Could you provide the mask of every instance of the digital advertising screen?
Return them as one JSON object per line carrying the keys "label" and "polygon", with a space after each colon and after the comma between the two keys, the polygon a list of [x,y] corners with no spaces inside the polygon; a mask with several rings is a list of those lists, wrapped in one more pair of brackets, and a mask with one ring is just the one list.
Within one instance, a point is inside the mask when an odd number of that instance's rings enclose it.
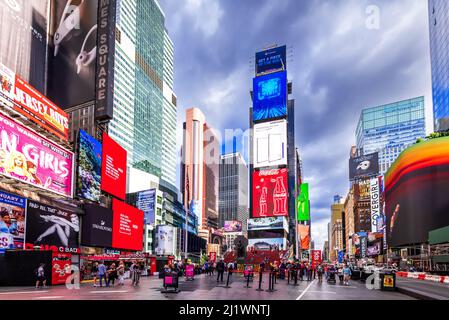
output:
{"label": "digital advertising screen", "polygon": [[144,215],[142,211],[121,201],[114,198],[112,203],[113,213],[113,222],[112,245],[113,248],[127,250],[138,251],[142,251],[143,245],[143,229]]}
{"label": "digital advertising screen", "polygon": [[367,178],[371,176],[379,174],[379,156],[377,152],[375,153],[349,159],[349,179],[352,180],[358,179]]}
{"label": "digital advertising screen", "polygon": [[322,251],[320,250],[311,250],[312,266],[314,268],[320,264],[322,263]]}
{"label": "digital advertising screen", "polygon": [[287,66],[286,55],[286,45],[277,47],[262,51],[256,53],[255,68],[256,66],[256,75],[259,75],[279,71],[286,70]]}
{"label": "digital advertising screen", "polygon": [[310,246],[310,226],[306,225],[298,224],[297,227],[297,231],[298,237],[300,241],[300,249],[303,250],[309,250]]}
{"label": "digital advertising screen", "polygon": [[172,255],[174,254],[175,244],[175,229],[173,226],[163,225],[158,225],[156,231],[157,237],[156,241],[157,245],[156,250],[156,254],[161,255]]}
{"label": "digital advertising screen", "polygon": [[0,174],[2,175],[63,196],[69,197],[73,197],[73,153],[62,148],[7,117],[0,114]]}
{"label": "digital advertising screen", "polygon": [[401,153],[385,175],[385,194],[386,198],[385,209],[388,246],[402,246],[410,244],[427,242],[429,232],[449,225],[449,198],[448,194],[449,186],[449,137],[440,137],[415,144]]}
{"label": "digital advertising screen", "polygon": [[71,276],[72,254],[68,253],[60,253],[52,252],[52,270],[51,285],[62,285],[66,284],[67,279]]}
{"label": "digital advertising screen", "polygon": [[49,250],[62,253],[80,253],[78,238],[80,230],[80,221],[78,215],[64,209],[29,200],[27,201],[26,222],[26,234],[25,239],[26,245],[26,249],[33,249],[34,246],[41,246],[41,250]]}
{"label": "digital advertising screen", "polygon": [[12,194],[0,191],[0,249],[8,250],[9,249],[24,249],[25,228],[26,218],[25,212],[26,204],[26,199]]}
{"label": "digital advertising screen", "polygon": [[284,238],[264,238],[262,239],[248,239],[248,246],[253,247],[257,250],[285,250],[286,248],[286,239]]}
{"label": "digital advertising screen", "polygon": [[126,196],[126,176],[127,172],[126,168],[127,162],[127,151],[105,133],[103,133],[103,150],[102,165],[101,188],[104,191],[120,199],[124,200]]}
{"label": "digital advertising screen", "polygon": [[253,156],[254,162],[254,168],[259,168],[266,167],[287,165],[287,124],[286,120],[281,120],[264,123],[254,124],[254,152]]}
{"label": "digital advertising screen", "polygon": [[232,220],[234,221],[225,221],[224,226],[224,232],[241,232],[242,230],[242,224],[240,221],[236,221]]}
{"label": "digital advertising screen", "polygon": [[16,111],[49,132],[66,141],[68,140],[69,115],[61,109],[36,89],[3,65],[0,63],[0,74],[1,82],[0,91],[0,101],[9,108]]}
{"label": "digital advertising screen", "polygon": [[298,221],[309,221],[310,219],[310,211],[309,190],[309,185],[308,183],[304,183],[300,185],[300,193],[298,196],[297,202],[298,212]]}
{"label": "digital advertising screen", "polygon": [[285,217],[271,217],[267,218],[262,218],[248,219],[248,231],[261,230],[280,230],[285,229],[283,230],[288,231],[288,225],[287,221]]}
{"label": "digital advertising screen", "polygon": [[281,216],[288,216],[288,186],[287,182],[288,176],[288,169],[273,169],[271,170],[262,170],[253,172],[253,189],[252,218],[259,218]]}
{"label": "digital advertising screen", "polygon": [[147,224],[154,224],[155,222],[155,213],[156,193],[156,189],[150,189],[152,190],[141,191],[143,192],[138,192],[137,197],[137,208],[143,211],[144,213],[144,223]]}
{"label": "digital advertising screen", "polygon": [[94,204],[84,204],[85,215],[82,218],[82,223],[81,244],[85,246],[94,247],[99,247],[112,248],[113,222],[113,210]]}
{"label": "digital advertising screen", "polygon": [[255,122],[272,119],[285,117],[287,114],[287,73],[283,71],[254,78],[253,83],[253,121]]}
{"label": "digital advertising screen", "polygon": [[77,196],[92,201],[97,202],[100,200],[101,192],[101,179],[102,157],[102,144],[84,131],[80,129],[79,133],[78,164],[77,187]]}

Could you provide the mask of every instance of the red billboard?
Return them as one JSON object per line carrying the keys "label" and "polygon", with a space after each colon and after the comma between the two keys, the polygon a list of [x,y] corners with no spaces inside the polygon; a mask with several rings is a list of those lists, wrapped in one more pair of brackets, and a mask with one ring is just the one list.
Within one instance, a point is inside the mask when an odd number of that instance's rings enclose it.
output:
{"label": "red billboard", "polygon": [[105,133],[103,133],[103,147],[102,172],[101,189],[106,192],[123,200],[126,198],[126,175],[127,153],[125,149],[112,139]]}
{"label": "red billboard", "polygon": [[288,173],[287,169],[274,169],[270,170],[253,171],[253,213],[252,217],[257,218],[279,216],[288,216],[288,183],[287,181]]}
{"label": "red billboard", "polygon": [[67,279],[71,274],[72,256],[70,253],[59,253],[53,252],[52,257],[52,278],[51,285],[61,285],[66,283]]}
{"label": "red billboard", "polygon": [[69,116],[61,109],[37,90],[6,67],[0,64],[0,76],[1,80],[0,93],[0,101],[3,101],[4,105],[16,111],[58,137],[66,141],[68,140],[68,134]]}
{"label": "red billboard", "polygon": [[143,231],[144,213],[140,210],[114,198],[112,203],[113,211],[113,221],[112,244],[112,248],[118,249],[138,251],[142,251],[143,247]]}
{"label": "red billboard", "polygon": [[322,255],[321,250],[313,250],[311,251],[312,267],[314,268],[319,265],[321,264],[322,260]]}

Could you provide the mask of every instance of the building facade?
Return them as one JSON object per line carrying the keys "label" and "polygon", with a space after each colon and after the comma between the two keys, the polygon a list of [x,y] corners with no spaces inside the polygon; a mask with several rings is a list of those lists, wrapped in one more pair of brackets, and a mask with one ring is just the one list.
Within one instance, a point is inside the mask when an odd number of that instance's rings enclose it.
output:
{"label": "building facade", "polygon": [[344,203],[345,226],[345,231],[346,253],[352,255],[353,253],[352,236],[355,232],[355,228],[354,221],[355,221],[354,214],[354,185],[349,191]]}
{"label": "building facade", "polygon": [[429,19],[430,47],[432,74],[433,103],[434,119],[434,123],[435,131],[445,131],[449,130],[449,74],[447,71],[449,67],[449,52],[447,46],[449,42],[449,2],[445,0],[429,0]]}
{"label": "building facade", "polygon": [[244,159],[240,153],[234,153],[222,155],[219,170],[219,227],[223,229],[225,221],[238,221],[242,223],[243,227],[242,231],[246,232],[247,219],[249,218],[248,207],[248,167]]}
{"label": "building facade", "polygon": [[186,120],[183,125],[183,139],[181,173],[181,190],[183,190],[183,205],[197,215],[199,222],[199,234],[209,241],[211,236],[212,229],[218,229],[218,191],[220,152],[219,142],[213,130],[207,126],[205,117],[201,110],[197,108],[186,109]]}
{"label": "building facade", "polygon": [[424,97],[419,97],[375,107],[363,109],[357,126],[356,135],[357,148],[363,156],[364,155],[379,152],[379,165],[381,174],[385,173],[403,150],[416,142],[418,138],[426,137],[425,120]]}
{"label": "building facade", "polygon": [[344,204],[336,203],[331,205],[331,247],[330,256],[332,262],[338,258],[338,251],[343,250],[344,246],[343,220]]}

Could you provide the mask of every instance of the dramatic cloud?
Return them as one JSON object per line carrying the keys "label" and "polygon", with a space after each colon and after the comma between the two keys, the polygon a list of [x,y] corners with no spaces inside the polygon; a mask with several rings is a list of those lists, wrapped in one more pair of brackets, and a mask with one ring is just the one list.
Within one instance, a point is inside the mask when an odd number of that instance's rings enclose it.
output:
{"label": "dramatic cloud", "polygon": [[[209,123],[223,133],[226,128],[247,130],[249,121],[248,110],[251,104],[250,93],[254,72],[254,52],[272,44],[288,44],[288,76],[294,86],[296,139],[303,161],[305,179],[310,182],[312,209],[312,235],[317,248],[321,248],[326,239],[331,205],[335,194],[346,195],[349,183],[347,163],[350,148],[355,142],[355,129],[362,108],[424,95],[426,99],[426,114],[430,132],[432,120],[430,64],[428,36],[427,0],[347,0],[343,1],[327,0],[278,0],[224,0],[220,1],[202,0],[159,0],[166,14],[166,25],[175,45],[175,88],[179,103],[179,129],[185,117],[184,109],[195,106],[203,110]],[[182,132],[178,132],[178,143],[181,144]]]}

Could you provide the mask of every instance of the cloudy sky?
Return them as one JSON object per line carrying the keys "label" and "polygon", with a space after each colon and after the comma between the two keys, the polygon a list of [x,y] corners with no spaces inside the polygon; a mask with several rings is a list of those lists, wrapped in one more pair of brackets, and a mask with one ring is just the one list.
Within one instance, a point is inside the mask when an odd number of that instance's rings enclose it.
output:
{"label": "cloudy sky", "polygon": [[[330,209],[335,193],[345,196],[348,188],[348,160],[350,147],[355,143],[355,129],[362,108],[425,95],[429,130],[432,122],[431,85],[427,11],[427,0],[185,0],[159,0],[166,15],[166,26],[175,46],[175,88],[179,104],[179,127],[185,117],[185,109],[195,106],[203,110],[209,124],[223,133],[225,129],[247,129],[249,121],[248,110],[251,104],[249,92],[254,74],[254,52],[272,44],[288,44],[288,79],[293,82],[293,97],[296,101],[295,113],[296,143],[300,150],[304,168],[304,179],[310,183],[312,213],[312,237],[319,249],[327,238],[327,224],[330,218]],[[179,129],[178,146],[182,140],[182,133]]]}

